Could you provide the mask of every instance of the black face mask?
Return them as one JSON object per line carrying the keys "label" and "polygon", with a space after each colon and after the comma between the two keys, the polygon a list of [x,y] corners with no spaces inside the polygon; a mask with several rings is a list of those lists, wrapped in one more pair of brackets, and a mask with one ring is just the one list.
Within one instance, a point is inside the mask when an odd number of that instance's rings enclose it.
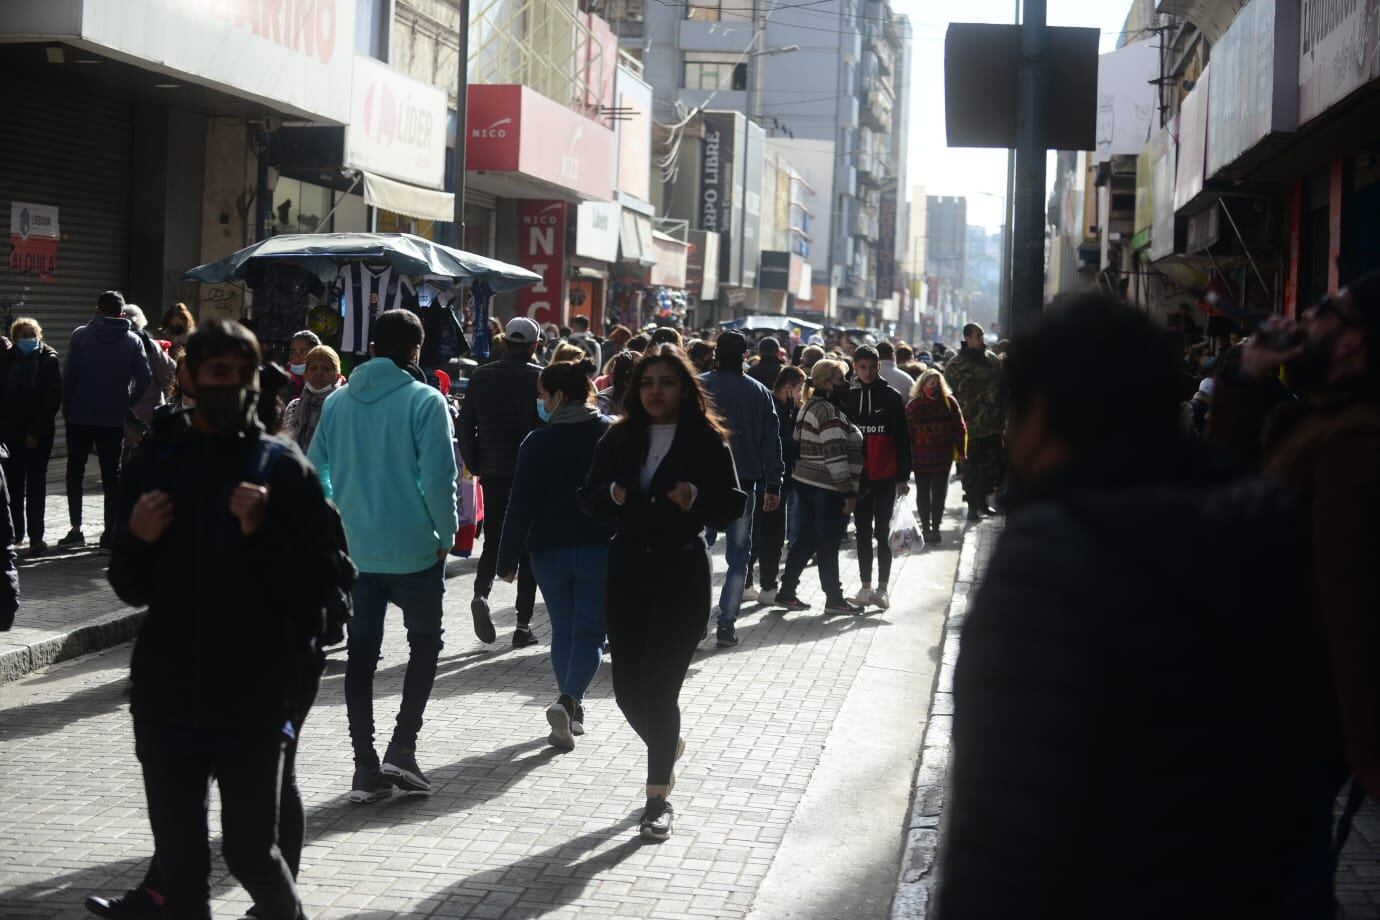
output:
{"label": "black face mask", "polygon": [[197,388],[195,410],[203,421],[220,436],[232,436],[245,430],[256,413],[258,392],[242,385],[202,385]]}

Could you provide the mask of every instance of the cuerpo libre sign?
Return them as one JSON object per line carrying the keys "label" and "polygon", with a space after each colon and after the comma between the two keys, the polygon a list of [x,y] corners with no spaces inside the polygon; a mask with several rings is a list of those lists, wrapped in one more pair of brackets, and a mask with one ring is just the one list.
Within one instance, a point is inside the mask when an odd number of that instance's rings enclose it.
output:
{"label": "cuerpo libre sign", "polygon": [[446,158],[446,138],[447,98],[444,90],[412,79],[371,58],[356,55],[354,62],[353,91],[350,122],[345,133],[346,165],[437,190],[444,186]]}
{"label": "cuerpo libre sign", "polygon": [[8,271],[17,275],[35,276],[41,281],[52,283],[57,266],[57,257],[60,238],[58,207],[17,201],[11,203],[10,228],[11,249],[8,261]]}
{"label": "cuerpo libre sign", "polygon": [[[312,119],[346,124],[350,117],[356,0],[80,0],[81,38],[126,58],[151,63],[154,68],[238,95],[254,98],[274,108]],[[61,3],[65,0],[42,0],[46,3]]]}
{"label": "cuerpo libre sign", "polygon": [[1299,47],[1299,123],[1304,123],[1316,117],[1366,83],[1380,77],[1380,0],[1302,0]]}

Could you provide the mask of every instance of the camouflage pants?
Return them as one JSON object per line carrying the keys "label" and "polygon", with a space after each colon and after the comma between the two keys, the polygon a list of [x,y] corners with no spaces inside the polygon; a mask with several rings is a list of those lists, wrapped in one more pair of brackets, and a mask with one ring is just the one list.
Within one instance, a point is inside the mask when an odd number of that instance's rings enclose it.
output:
{"label": "camouflage pants", "polygon": [[999,487],[1004,476],[1003,435],[970,439],[962,479],[965,500],[969,505],[985,503],[988,495]]}

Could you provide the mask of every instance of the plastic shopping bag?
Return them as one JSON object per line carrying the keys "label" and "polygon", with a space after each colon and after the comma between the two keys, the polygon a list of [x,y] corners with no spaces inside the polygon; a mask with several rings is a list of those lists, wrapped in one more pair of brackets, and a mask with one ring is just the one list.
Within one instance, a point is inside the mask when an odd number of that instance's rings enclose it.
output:
{"label": "plastic shopping bag", "polygon": [[923,538],[909,502],[902,496],[896,500],[891,519],[888,543],[893,556],[906,555],[919,550],[923,547]]}

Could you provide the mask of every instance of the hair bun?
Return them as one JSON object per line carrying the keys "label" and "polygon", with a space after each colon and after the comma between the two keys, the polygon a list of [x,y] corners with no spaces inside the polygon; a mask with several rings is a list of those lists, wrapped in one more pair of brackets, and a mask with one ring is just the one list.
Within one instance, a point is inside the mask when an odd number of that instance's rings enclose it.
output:
{"label": "hair bun", "polygon": [[577,368],[588,375],[595,375],[598,369],[590,357],[587,356],[575,363]]}

